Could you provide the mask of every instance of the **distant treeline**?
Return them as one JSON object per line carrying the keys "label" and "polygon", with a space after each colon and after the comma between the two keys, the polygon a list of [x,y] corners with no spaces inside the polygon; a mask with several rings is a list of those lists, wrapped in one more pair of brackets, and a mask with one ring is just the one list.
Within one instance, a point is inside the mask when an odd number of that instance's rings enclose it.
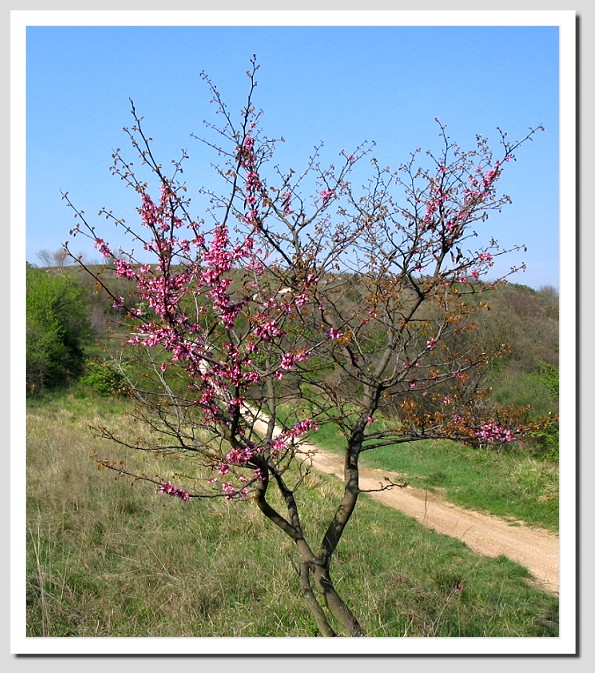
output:
{"label": "distant treeline", "polygon": [[[103,347],[108,346],[121,329],[123,309],[114,307],[114,299],[90,274],[77,266],[64,265],[41,267],[27,264],[27,389],[31,393],[76,382],[90,371],[97,372],[97,362],[102,360]],[[513,403],[530,406],[535,417],[558,412],[559,302],[559,296],[554,288],[548,287],[536,290],[520,284],[507,283],[487,294],[470,295],[469,301],[487,302],[487,307],[475,315],[476,327],[465,334],[471,345],[480,344],[488,351],[499,350],[503,344],[507,345],[504,356],[496,360],[486,375],[486,382],[493,387],[494,400],[501,404]],[[107,266],[102,269],[102,280],[114,296],[123,297],[125,305],[131,306],[138,302],[134,286],[130,281],[116,277]],[[345,301],[358,302],[358,284],[354,278],[348,293],[344,293]],[[542,438],[548,447],[547,452],[557,451],[557,437]]]}

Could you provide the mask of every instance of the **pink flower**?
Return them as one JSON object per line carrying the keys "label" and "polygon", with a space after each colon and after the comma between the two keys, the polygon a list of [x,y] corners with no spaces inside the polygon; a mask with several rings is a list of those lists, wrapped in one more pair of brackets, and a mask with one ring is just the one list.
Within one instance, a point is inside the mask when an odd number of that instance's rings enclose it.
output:
{"label": "pink flower", "polygon": [[287,433],[290,436],[295,437],[306,433],[311,430],[317,431],[319,427],[317,423],[311,419],[304,419],[291,428]]}
{"label": "pink flower", "polygon": [[335,190],[326,189],[319,192],[322,197],[322,204],[325,205],[335,194]]}
{"label": "pink flower", "polygon": [[510,442],[515,441],[515,436],[511,431],[500,426],[494,422],[484,423],[476,432],[475,435],[479,438],[489,442]]}
{"label": "pink flower", "polygon": [[306,304],[308,300],[308,298],[307,294],[303,293],[301,293],[295,297],[295,302],[296,306],[302,306]]}
{"label": "pink flower", "polygon": [[95,241],[94,246],[102,255],[106,259],[112,256],[111,250],[106,242],[102,238],[97,238]]}
{"label": "pink flower", "polygon": [[336,340],[340,339],[343,335],[343,333],[339,330],[335,328],[331,328],[327,333],[328,338],[332,340]]}
{"label": "pink flower", "polygon": [[163,494],[169,495],[173,497],[177,497],[185,501],[189,499],[190,496],[188,492],[182,489],[175,487],[169,482],[165,482],[158,488],[158,493]]}
{"label": "pink flower", "polygon": [[293,366],[295,361],[295,356],[291,353],[284,353],[281,358],[281,367],[286,370],[290,370]]}
{"label": "pink flower", "polygon": [[292,213],[291,204],[291,193],[292,192],[288,191],[284,193],[283,198],[283,210],[285,214],[290,214]]}

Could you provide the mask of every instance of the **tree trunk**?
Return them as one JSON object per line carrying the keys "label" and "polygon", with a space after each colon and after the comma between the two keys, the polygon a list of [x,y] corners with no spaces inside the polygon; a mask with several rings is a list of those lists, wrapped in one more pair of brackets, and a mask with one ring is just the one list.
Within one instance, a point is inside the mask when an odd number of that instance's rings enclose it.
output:
{"label": "tree trunk", "polygon": [[329,637],[333,637],[337,635],[329,623],[322,607],[318,601],[311,585],[310,578],[309,564],[302,562],[299,570],[301,588],[305,598],[308,608],[323,636]]}
{"label": "tree trunk", "polygon": [[326,607],[333,616],[341,625],[346,635],[353,637],[360,637],[365,635],[362,627],[347,605],[336,591],[330,577],[328,570],[317,564],[313,568],[314,576],[317,584],[323,595]]}

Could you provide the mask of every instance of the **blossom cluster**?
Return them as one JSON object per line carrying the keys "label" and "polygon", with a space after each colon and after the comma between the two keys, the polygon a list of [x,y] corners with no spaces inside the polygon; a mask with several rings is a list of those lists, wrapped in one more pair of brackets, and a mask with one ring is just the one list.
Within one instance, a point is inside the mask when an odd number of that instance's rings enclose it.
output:
{"label": "blossom cluster", "polygon": [[511,431],[502,427],[494,422],[489,422],[482,425],[476,433],[476,437],[489,442],[499,442],[503,443],[515,441],[515,436]]}
{"label": "blossom cluster", "polygon": [[500,162],[496,161],[493,168],[486,171],[481,167],[477,167],[474,174],[469,176],[462,204],[448,203],[452,198],[452,190],[445,187],[443,176],[447,173],[447,167],[443,166],[438,167],[441,178],[431,182],[430,196],[425,204],[425,211],[423,222],[428,227],[433,229],[436,225],[436,216],[443,224],[445,229],[450,232],[458,229],[458,226],[464,224],[472,215],[476,206],[493,195],[493,183],[499,175],[501,166]]}
{"label": "blossom cluster", "polygon": [[[255,139],[253,135],[247,135],[244,140],[242,145],[237,148],[240,164],[245,170],[245,200],[248,207],[248,211],[244,217],[244,221],[254,227],[258,227],[258,205],[263,186],[257,168],[256,156],[254,150]],[[286,195],[286,200],[288,199],[288,195]],[[288,208],[287,202],[286,208]]]}
{"label": "blossom cluster", "polygon": [[271,444],[271,448],[273,455],[277,455],[287,449],[292,441],[310,431],[316,431],[319,427],[317,423],[311,419],[304,419],[292,427],[278,434],[273,440]]}
{"label": "blossom cluster", "polygon": [[436,347],[437,343],[437,339],[435,338],[431,338],[427,340],[426,345],[426,349],[429,350],[434,350]]}
{"label": "blossom cluster", "polygon": [[328,203],[331,198],[335,195],[335,191],[330,189],[326,189],[319,192],[322,197],[322,204],[325,205]]}
{"label": "blossom cluster", "polygon": [[338,340],[343,336],[343,332],[335,328],[332,328],[328,330],[327,334],[326,334],[329,339],[334,340]]}
{"label": "blossom cluster", "polygon": [[184,501],[188,500],[190,496],[188,492],[183,489],[175,487],[169,482],[165,482],[158,488],[158,493],[163,494],[169,495],[173,497],[177,497]]}

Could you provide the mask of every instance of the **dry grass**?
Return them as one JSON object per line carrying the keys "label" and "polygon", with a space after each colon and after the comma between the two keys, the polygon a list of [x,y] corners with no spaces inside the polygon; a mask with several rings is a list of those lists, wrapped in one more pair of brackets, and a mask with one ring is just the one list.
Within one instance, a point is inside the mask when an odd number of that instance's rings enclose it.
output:
{"label": "dry grass", "polygon": [[[254,503],[232,504],[219,500],[185,502],[158,494],[153,486],[126,478],[116,479],[110,470],[98,471],[90,453],[130,463],[140,459],[147,474],[167,478],[180,469],[180,462],[152,455],[129,455],[95,438],[88,426],[101,420],[135,434],[145,430],[129,425],[123,402],[77,397],[71,393],[31,405],[27,423],[27,632],[29,636],[131,636],[208,637],[316,636],[318,632],[303,603],[293,565],[293,544],[261,516]],[[460,543],[434,533],[364,497],[333,562],[333,576],[338,587],[372,636],[557,636],[557,601],[525,585],[526,571],[507,560],[480,559]],[[337,503],[341,482],[323,475],[311,474],[301,490],[305,527],[319,540],[325,522]]]}

